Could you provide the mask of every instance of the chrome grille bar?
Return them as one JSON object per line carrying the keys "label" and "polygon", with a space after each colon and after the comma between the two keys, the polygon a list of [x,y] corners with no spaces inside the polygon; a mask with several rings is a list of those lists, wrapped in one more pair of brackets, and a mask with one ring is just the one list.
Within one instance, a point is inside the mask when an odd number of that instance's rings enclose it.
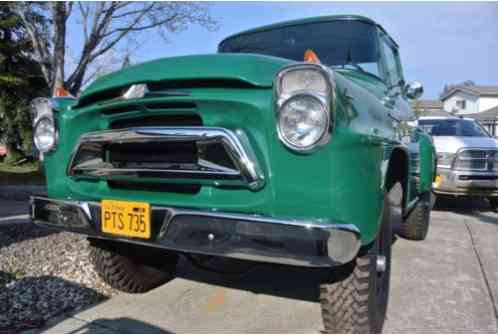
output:
{"label": "chrome grille bar", "polygon": [[[208,184],[216,186],[229,185],[238,185],[247,187],[252,190],[257,190],[263,187],[265,182],[264,176],[246,136],[242,131],[234,132],[225,128],[209,127],[140,127],[127,129],[93,132],[82,135],[77,144],[68,168],[68,174],[75,178],[118,179],[140,178],[157,179],[172,179],[182,182],[186,182],[190,179],[194,179],[201,184]],[[198,150],[198,158],[196,163],[163,162],[154,164],[137,162],[128,166],[124,166],[108,161],[105,156],[106,146],[110,144],[145,143],[163,143],[166,147],[168,143],[179,142],[195,142]],[[214,162],[203,156],[204,148],[213,144],[221,145],[226,154],[233,163],[234,168],[227,167]]]}
{"label": "chrome grille bar", "polygon": [[453,169],[457,170],[468,171],[498,171],[498,149],[488,148],[465,148],[458,151],[454,162]]}

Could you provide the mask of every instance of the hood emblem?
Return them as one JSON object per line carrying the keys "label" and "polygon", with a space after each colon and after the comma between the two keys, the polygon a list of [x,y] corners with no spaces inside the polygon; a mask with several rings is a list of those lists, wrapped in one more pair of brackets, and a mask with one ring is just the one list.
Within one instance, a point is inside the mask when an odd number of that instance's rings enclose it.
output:
{"label": "hood emblem", "polygon": [[125,99],[139,99],[144,97],[149,91],[147,85],[148,84],[133,84],[135,85],[131,85],[128,89],[122,96]]}

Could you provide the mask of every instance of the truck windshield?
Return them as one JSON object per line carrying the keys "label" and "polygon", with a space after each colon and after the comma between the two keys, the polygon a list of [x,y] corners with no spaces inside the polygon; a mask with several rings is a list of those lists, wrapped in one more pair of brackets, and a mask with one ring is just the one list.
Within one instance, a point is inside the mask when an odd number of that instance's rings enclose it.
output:
{"label": "truck windshield", "polygon": [[486,131],[476,122],[471,120],[455,119],[448,119],[440,120],[435,119],[431,120],[419,120],[418,125],[425,131],[432,136],[450,136],[473,137],[489,137]]}
{"label": "truck windshield", "polygon": [[372,24],[356,20],[337,20],[335,21],[301,24],[240,35],[227,39],[220,44],[218,51],[222,53],[254,53],[291,59],[297,61],[303,61],[305,52],[309,49],[314,51],[325,66],[350,68],[367,72],[381,78],[380,72],[379,55],[376,27]]}

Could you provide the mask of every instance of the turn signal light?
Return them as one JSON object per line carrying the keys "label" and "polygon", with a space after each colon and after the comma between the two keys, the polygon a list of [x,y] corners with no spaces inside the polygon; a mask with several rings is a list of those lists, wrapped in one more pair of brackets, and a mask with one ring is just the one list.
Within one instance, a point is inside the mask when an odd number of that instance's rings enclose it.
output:
{"label": "turn signal light", "polygon": [[56,88],[54,96],[57,97],[66,97],[71,96],[69,92],[64,88],[63,87],[59,87],[57,88]]}
{"label": "turn signal light", "polygon": [[305,52],[304,57],[304,61],[317,64],[321,64],[321,62],[320,60],[314,51],[310,49],[307,49]]}

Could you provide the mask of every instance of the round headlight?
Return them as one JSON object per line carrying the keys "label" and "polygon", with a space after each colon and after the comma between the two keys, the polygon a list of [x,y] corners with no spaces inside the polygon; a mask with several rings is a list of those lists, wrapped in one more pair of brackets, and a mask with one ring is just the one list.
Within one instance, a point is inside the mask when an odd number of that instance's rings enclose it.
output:
{"label": "round headlight", "polygon": [[56,129],[54,123],[52,119],[47,117],[43,117],[39,119],[35,126],[34,133],[34,141],[35,145],[40,152],[45,153],[49,151],[56,146]]}
{"label": "round headlight", "polygon": [[294,150],[301,151],[306,151],[310,150],[326,136],[329,123],[329,119],[328,110],[325,104],[317,97],[307,94],[300,94],[292,97],[285,102],[280,109],[278,120],[278,133],[282,141],[289,147]]}

